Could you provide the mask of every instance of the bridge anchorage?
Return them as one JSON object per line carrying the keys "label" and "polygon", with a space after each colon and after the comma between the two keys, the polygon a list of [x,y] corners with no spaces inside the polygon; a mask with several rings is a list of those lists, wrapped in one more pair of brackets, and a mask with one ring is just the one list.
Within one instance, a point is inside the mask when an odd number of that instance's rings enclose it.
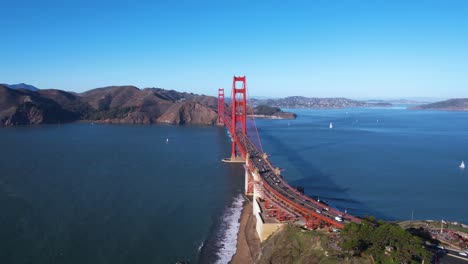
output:
{"label": "bridge anchorage", "polygon": [[218,125],[226,126],[232,142],[231,157],[222,160],[226,162],[242,163],[245,170],[245,194],[251,197],[253,202],[253,213],[256,219],[256,229],[260,239],[264,240],[283,224],[295,224],[303,226],[309,229],[326,228],[331,231],[335,228],[343,228],[345,223],[354,222],[360,222],[360,219],[315,200],[305,195],[289,185],[282,177],[281,170],[273,165],[268,158],[268,154],[261,152],[261,143],[256,129],[254,120],[249,118],[247,110],[252,108],[247,105],[246,76],[239,77],[234,76],[233,80],[231,104],[227,105],[225,101],[223,88],[218,89]]}

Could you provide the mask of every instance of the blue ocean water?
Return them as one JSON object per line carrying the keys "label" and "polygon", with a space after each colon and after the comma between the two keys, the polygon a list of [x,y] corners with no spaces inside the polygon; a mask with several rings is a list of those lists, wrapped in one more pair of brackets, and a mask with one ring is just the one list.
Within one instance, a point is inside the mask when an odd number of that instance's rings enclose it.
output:
{"label": "blue ocean water", "polygon": [[[230,155],[230,141],[223,128],[201,126],[141,126],[74,123],[63,125],[29,126],[0,129],[0,263],[173,263],[180,260],[190,260],[194,263],[227,263],[235,251],[238,222],[242,205],[243,174],[241,166],[221,163],[221,159]],[[441,219],[468,223],[467,199],[468,173],[458,168],[461,161],[468,162],[468,113],[458,112],[411,111],[402,108],[387,109],[291,110],[298,114],[297,120],[256,120],[264,151],[269,153],[274,164],[282,168],[284,177],[293,185],[305,187],[306,194],[326,201],[337,208],[360,216],[369,214],[386,219],[409,219],[413,210],[415,219]],[[328,128],[331,121],[333,129]]]}
{"label": "blue ocean water", "polygon": [[[290,184],[305,187],[306,194],[328,202],[337,208],[358,215],[373,215],[386,219],[410,219],[413,211],[415,219],[441,219],[468,223],[468,171],[459,169],[460,161],[468,162],[468,112],[425,111],[407,110],[403,107],[369,108],[324,110],[286,109],[298,114],[297,120],[257,120],[258,131],[262,139],[263,149],[271,155],[270,159],[284,170],[283,174]],[[333,123],[333,129],[329,128],[329,123]]]}
{"label": "blue ocean water", "polygon": [[190,260],[193,264],[200,260],[204,263],[227,262],[235,250],[238,221],[243,201],[240,195],[243,186],[242,167],[223,164],[220,160],[230,154],[230,143],[223,128],[188,126],[144,126],[89,124],[78,124],[31,126],[0,129],[0,263],[172,263],[183,260]]}

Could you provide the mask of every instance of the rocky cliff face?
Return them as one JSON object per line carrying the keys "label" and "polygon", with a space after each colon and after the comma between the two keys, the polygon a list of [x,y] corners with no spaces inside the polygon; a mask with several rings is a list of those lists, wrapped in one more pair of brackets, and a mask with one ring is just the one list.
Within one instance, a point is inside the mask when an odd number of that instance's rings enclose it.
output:
{"label": "rocky cliff face", "polygon": [[99,122],[141,124],[161,123],[182,124],[215,124],[216,116],[217,99],[213,97],[188,93],[180,93],[175,91],[156,88],[149,88],[141,90],[133,86],[114,86],[95,89],[79,94],[71,93],[54,89],[33,91],[19,90],[12,90],[5,86],[0,85],[0,125],[7,126],[30,124],[35,124],[68,122],[78,120],[87,120]]}

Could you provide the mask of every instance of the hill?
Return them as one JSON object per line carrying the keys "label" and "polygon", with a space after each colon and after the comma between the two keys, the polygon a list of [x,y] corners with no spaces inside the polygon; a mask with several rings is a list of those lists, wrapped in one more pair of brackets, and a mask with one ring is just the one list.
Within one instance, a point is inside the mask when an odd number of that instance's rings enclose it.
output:
{"label": "hill", "polygon": [[69,122],[77,119],[77,114],[63,108],[60,104],[53,100],[42,96],[39,93],[28,90],[21,89],[17,90],[11,89],[3,85],[0,85],[0,126],[9,126],[29,124],[56,123]]}
{"label": "hill", "polygon": [[311,98],[300,96],[293,96],[284,98],[276,99],[256,100],[252,100],[253,105],[263,105],[275,107],[290,108],[336,108],[359,107],[385,106],[391,106],[391,103],[377,103],[377,104],[343,98]]}
{"label": "hill", "polygon": [[256,263],[279,263],[283,264],[294,263],[370,263],[430,263],[432,256],[430,248],[425,247],[422,239],[418,234],[414,234],[396,224],[376,220],[372,217],[367,217],[360,223],[349,223],[339,232],[329,232],[325,229],[319,230],[306,230],[296,226],[284,226],[262,243],[260,252],[257,257]]}
{"label": "hill", "polygon": [[0,126],[70,122],[78,120],[85,120],[97,122],[141,124],[161,123],[182,124],[215,124],[217,114],[215,110],[217,106],[217,100],[213,97],[188,93],[181,93],[176,91],[153,88],[140,89],[133,86],[113,86],[94,89],[78,94],[52,89],[32,91],[22,89],[15,90],[0,84]]}
{"label": "hill", "polygon": [[296,114],[282,111],[279,107],[274,107],[263,105],[259,105],[253,108],[254,117],[259,118],[280,119],[294,119],[297,117]]}
{"label": "hill", "polygon": [[307,231],[295,226],[285,226],[275,233],[262,244],[260,253],[257,257],[256,263],[263,264],[291,264],[295,263],[300,264],[324,263],[339,264],[371,264],[372,260],[368,257],[351,256],[342,251],[340,247],[340,236],[322,231]]}
{"label": "hill", "polygon": [[455,99],[451,99],[443,101],[427,104],[416,106],[409,109],[426,110],[437,110],[458,111],[468,111],[468,98],[457,98]]}

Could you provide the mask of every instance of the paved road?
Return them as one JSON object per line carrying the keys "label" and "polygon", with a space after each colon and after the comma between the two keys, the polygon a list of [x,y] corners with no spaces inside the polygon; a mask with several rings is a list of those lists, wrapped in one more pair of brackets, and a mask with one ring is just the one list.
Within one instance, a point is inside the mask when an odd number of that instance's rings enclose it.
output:
{"label": "paved road", "polygon": [[442,264],[464,264],[468,263],[468,257],[467,257],[460,255],[458,251],[447,249],[442,250],[434,245],[428,245],[430,246],[425,246],[434,253],[435,257],[435,263]]}
{"label": "paved road", "polygon": [[327,218],[334,223],[343,224],[348,223],[352,221],[357,222],[359,220],[351,216],[330,208],[326,205],[318,202],[303,194],[293,188],[284,181],[281,176],[276,175],[270,163],[263,158],[263,153],[260,153],[254,144],[248,139],[246,135],[239,131],[236,135],[238,139],[246,149],[246,150],[249,155],[249,163],[259,170],[259,173],[263,180],[273,189],[291,201],[319,215],[321,215]]}

